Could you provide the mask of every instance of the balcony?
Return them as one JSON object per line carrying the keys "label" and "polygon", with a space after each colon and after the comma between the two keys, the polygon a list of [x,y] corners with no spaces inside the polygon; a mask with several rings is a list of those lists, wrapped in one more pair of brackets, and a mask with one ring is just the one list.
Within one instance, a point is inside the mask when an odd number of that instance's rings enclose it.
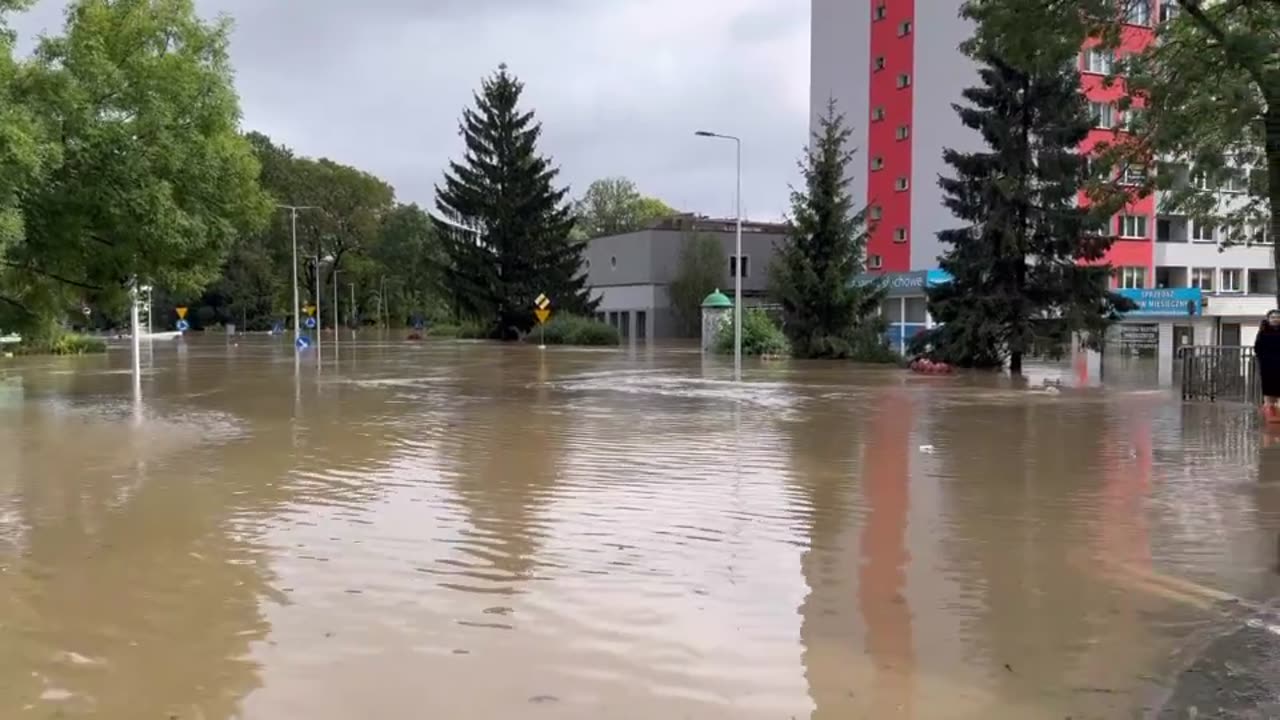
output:
{"label": "balcony", "polygon": [[1157,217],[1156,226],[1156,241],[1162,243],[1188,243],[1190,238],[1188,218],[1181,216]]}

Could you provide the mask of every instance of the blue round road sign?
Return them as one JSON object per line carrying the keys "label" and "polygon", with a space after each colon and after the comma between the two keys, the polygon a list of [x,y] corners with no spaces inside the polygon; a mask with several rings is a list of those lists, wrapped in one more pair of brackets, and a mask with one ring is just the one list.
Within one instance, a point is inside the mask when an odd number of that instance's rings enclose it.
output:
{"label": "blue round road sign", "polygon": [[295,342],[295,347],[300,351],[305,350],[309,348],[311,344],[310,340],[305,336],[299,336]]}
{"label": "blue round road sign", "polygon": [[303,325],[308,329],[314,329],[316,326],[316,319],[313,317],[307,317]]}
{"label": "blue round road sign", "polygon": [[177,331],[181,332],[185,332],[189,330],[190,326],[189,322],[184,319],[177,320],[176,327]]}

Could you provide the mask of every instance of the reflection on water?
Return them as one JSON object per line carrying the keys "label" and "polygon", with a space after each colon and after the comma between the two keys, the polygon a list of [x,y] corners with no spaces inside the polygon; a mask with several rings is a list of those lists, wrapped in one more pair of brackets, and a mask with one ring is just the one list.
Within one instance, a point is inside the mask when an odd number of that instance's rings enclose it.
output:
{"label": "reflection on water", "polygon": [[741,387],[723,362],[681,350],[586,352],[481,345],[345,341],[299,363],[285,344],[254,339],[156,346],[135,407],[126,355],[53,361],[7,361],[0,380],[0,717],[204,718],[521,717],[537,713],[566,718],[1040,718],[1128,716],[1177,665],[1184,648],[1277,593],[1274,534],[1280,529],[1280,443],[1268,440],[1249,412],[1229,406],[1184,406],[1145,382],[1115,377],[1060,393],[993,379],[933,378],[834,364],[774,364],[750,369]]}

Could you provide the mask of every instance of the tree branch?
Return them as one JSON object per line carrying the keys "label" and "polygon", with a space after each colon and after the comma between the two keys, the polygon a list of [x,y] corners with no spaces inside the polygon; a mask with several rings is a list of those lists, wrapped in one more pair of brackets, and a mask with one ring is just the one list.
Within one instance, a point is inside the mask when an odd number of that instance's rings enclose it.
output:
{"label": "tree branch", "polygon": [[20,302],[6,296],[0,295],[0,302],[12,307],[29,316],[35,316],[34,312],[32,311]]}
{"label": "tree branch", "polygon": [[[1215,38],[1222,47],[1223,54],[1228,60],[1236,64],[1248,74],[1258,87],[1264,93],[1267,86],[1265,75],[1260,68],[1255,67],[1233,52],[1225,31],[1223,27],[1209,18],[1200,4],[1200,0],[1177,0],[1179,4],[1193,21],[1205,32]],[[1224,16],[1243,6],[1247,0],[1232,0],[1224,9]]]}
{"label": "tree branch", "polygon": [[79,281],[72,280],[51,272],[46,271],[35,267],[9,261],[0,261],[1,264],[14,269],[24,271],[28,271],[64,284],[83,289],[97,291],[102,291],[104,288]]}

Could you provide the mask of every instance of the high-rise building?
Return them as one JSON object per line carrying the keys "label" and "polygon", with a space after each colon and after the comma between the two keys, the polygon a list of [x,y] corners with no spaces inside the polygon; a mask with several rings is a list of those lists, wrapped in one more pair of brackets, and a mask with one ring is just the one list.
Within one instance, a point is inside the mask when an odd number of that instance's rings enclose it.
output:
{"label": "high-rise building", "polygon": [[[853,129],[858,156],[851,182],[856,203],[865,203],[872,229],[868,250],[868,271],[894,273],[934,268],[941,249],[935,234],[957,222],[943,204],[937,176],[951,172],[942,159],[943,148],[980,149],[982,139],[961,124],[952,106],[962,102],[961,90],[978,82],[976,65],[957,48],[971,33],[970,23],[958,16],[963,0],[812,0],[811,104],[815,122],[832,100]],[[1239,316],[1252,315],[1255,303],[1237,303],[1231,296],[1276,296],[1276,277],[1272,260],[1274,238],[1267,237],[1264,228],[1212,227],[1182,215],[1162,214],[1160,193],[1138,198],[1111,220],[1118,237],[1106,259],[1116,268],[1115,286],[1128,289],[1196,288],[1224,299],[1211,305],[1240,305]],[[1140,51],[1155,40],[1155,24],[1170,19],[1178,5],[1167,0],[1151,0],[1130,10],[1118,49],[1099,48],[1094,40],[1082,39],[1080,59],[1081,85],[1096,126],[1081,147],[1083,153],[1123,132],[1127,119],[1117,103],[1125,94],[1123,77],[1107,82],[1117,55]],[[1223,187],[1208,188],[1218,193],[1225,209],[1243,200],[1250,169],[1242,168]],[[1159,171],[1174,173],[1179,182],[1203,182],[1185,163],[1158,163]],[[1129,168],[1126,175],[1136,183],[1156,168]],[[1233,331],[1227,330],[1221,339],[1231,340]]]}

